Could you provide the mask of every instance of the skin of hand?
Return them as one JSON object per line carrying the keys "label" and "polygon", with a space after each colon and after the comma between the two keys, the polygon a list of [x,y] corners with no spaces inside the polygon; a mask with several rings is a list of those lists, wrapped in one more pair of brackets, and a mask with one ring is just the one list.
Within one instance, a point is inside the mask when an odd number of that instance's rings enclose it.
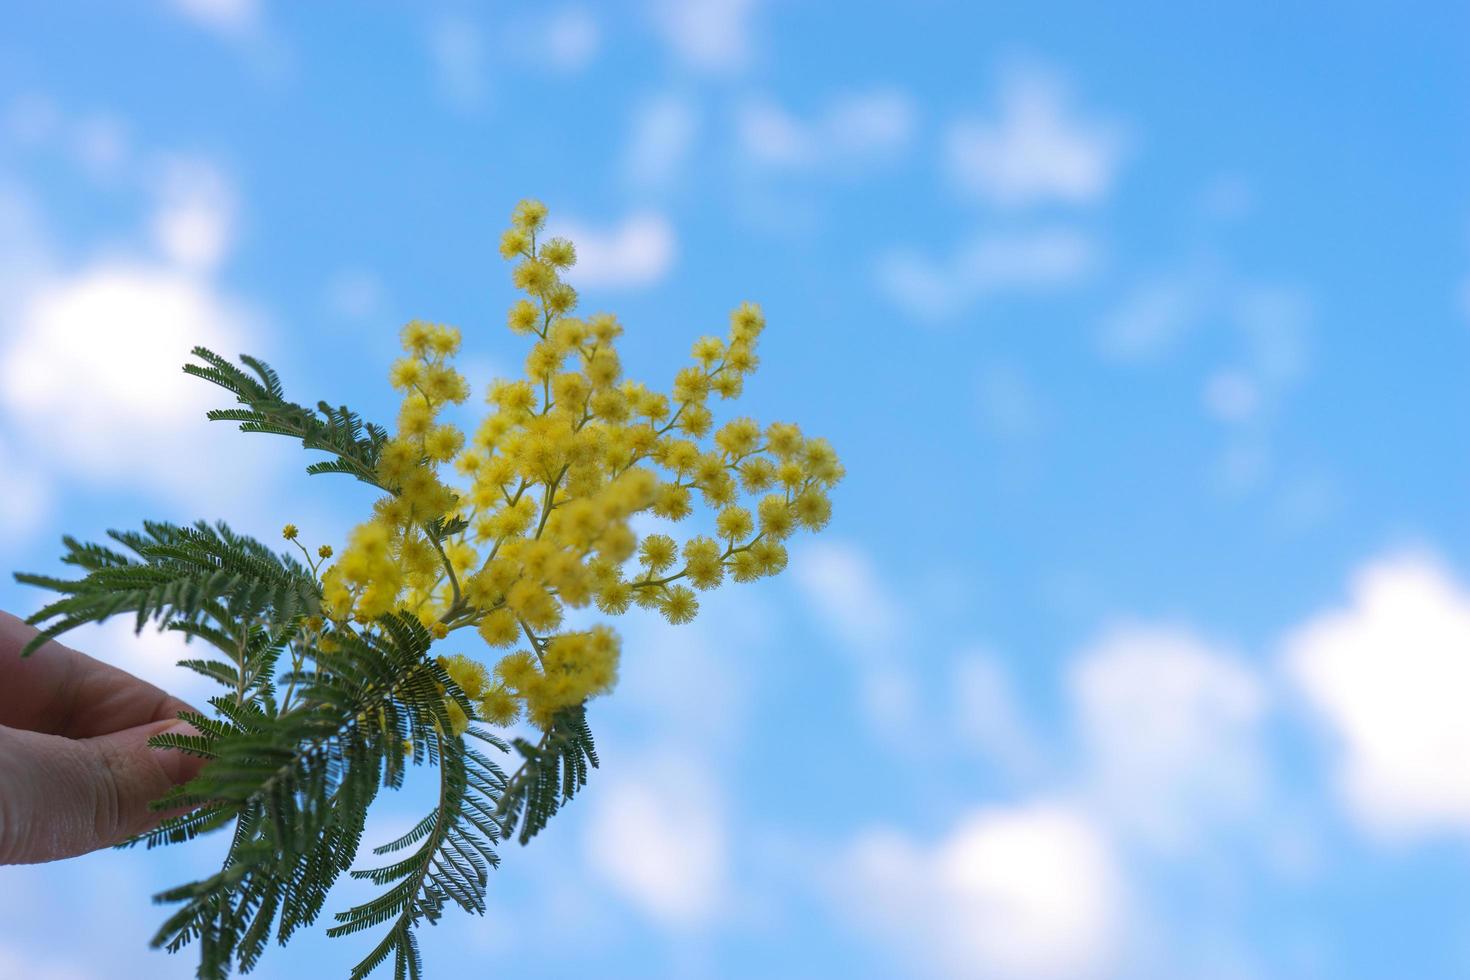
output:
{"label": "skin of hand", "polygon": [[149,748],[147,739],[164,731],[195,732],[176,715],[190,706],[148,683],[54,641],[22,660],[20,650],[37,631],[9,613],[0,612],[0,864],[36,863],[71,857],[116,844],[157,824],[165,815],[148,806],[173,786],[194,777],[204,761],[178,752]]}

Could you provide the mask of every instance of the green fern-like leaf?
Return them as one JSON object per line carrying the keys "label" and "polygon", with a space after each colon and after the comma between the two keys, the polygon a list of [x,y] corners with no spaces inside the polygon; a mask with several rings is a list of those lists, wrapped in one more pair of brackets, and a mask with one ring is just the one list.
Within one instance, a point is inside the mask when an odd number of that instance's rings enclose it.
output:
{"label": "green fern-like leaf", "polygon": [[524,760],[502,794],[497,816],[506,835],[513,833],[519,824],[520,830],[518,840],[523,845],[542,830],[559,809],[586,783],[589,769],[599,765],[590,729],[586,723],[585,707],[580,705],[560,711],[537,744],[518,738],[511,743]]}
{"label": "green fern-like leaf", "polygon": [[148,836],[153,840],[186,839],[233,812],[237,830],[220,873],[161,894],[157,900],[183,904],[156,935],[154,943],[174,951],[197,941],[201,956],[201,977],[224,977],[234,962],[243,972],[253,967],[270,937],[284,944],[296,930],[317,920],[331,886],[354,862],[368,809],[380,788],[402,784],[406,741],[425,748],[450,783],[439,810],[444,831],[435,833],[436,848],[451,847],[455,857],[439,855],[422,876],[422,886],[407,927],[437,918],[436,895],[469,896],[478,879],[466,881],[460,851],[494,855],[484,838],[469,836],[475,825],[462,823],[463,801],[471,796],[461,740],[450,735],[446,696],[470,705],[428,653],[431,636],[414,618],[395,615],[380,621],[377,633],[335,633],[335,650],[314,650],[313,667],[281,677],[302,692],[297,708],[273,716],[259,706],[218,698],[213,703],[229,720],[182,744],[172,737],[155,740],[162,747],[183,747],[212,759],[199,776],[159,801],[161,808],[204,807],[210,815],[200,818],[197,811],[170,818]]}
{"label": "green fern-like leaf", "polygon": [[[467,745],[463,737],[444,738],[439,745],[440,792],[437,807],[405,835],[374,850],[380,856],[399,852],[418,845],[411,853],[385,866],[352,872],[353,877],[391,888],[374,899],[338,914],[329,936],[345,936],[389,923],[388,932],[351,973],[353,980],[362,980],[392,955],[395,976],[420,977],[422,965],[413,931],[421,922],[436,923],[448,901],[467,911],[484,915],[489,871],[499,863],[494,848],[500,833],[493,817],[498,799],[506,784],[505,775],[495,763]],[[472,734],[504,752],[506,744],[491,734],[476,731]]]}
{"label": "green fern-like leaf", "polygon": [[140,630],[151,620],[188,630],[212,618],[225,629],[242,622],[258,622],[277,629],[302,616],[315,614],[320,608],[319,587],[308,569],[289,556],[278,554],[256,540],[234,533],[225,523],[184,526],[149,521],[142,532],[109,532],[109,536],[127,552],[65,538],[64,563],[83,569],[85,576],[71,580],[18,572],[17,581],[46,588],[63,595],[27,619],[41,630],[23,649],[24,656],[76,626],[126,612],[135,614],[135,628]]}
{"label": "green fern-like leaf", "polygon": [[271,433],[298,438],[305,449],[325,451],[335,458],[309,465],[307,473],[345,473],[374,486],[380,486],[376,475],[378,459],[388,436],[385,428],[366,421],[345,406],[334,407],[323,401],[314,409],[286,400],[278,374],[262,361],[244,354],[239,358],[248,370],[244,370],[205,347],[195,347],[192,352],[202,363],[184,365],[185,372],[215,384],[234,394],[243,408],[218,409],[206,413],[210,420],[237,422],[241,431]]}

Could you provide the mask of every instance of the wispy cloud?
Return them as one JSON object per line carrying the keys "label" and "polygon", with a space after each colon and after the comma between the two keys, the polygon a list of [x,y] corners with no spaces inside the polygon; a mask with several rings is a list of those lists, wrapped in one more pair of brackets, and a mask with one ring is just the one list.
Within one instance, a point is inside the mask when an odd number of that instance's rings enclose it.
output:
{"label": "wispy cloud", "polygon": [[1208,413],[1217,420],[1227,423],[1238,423],[1247,421],[1256,416],[1262,406],[1263,394],[1260,386],[1254,378],[1247,373],[1236,369],[1222,369],[1209,376],[1202,389],[1202,401]]}
{"label": "wispy cloud", "polygon": [[954,120],[945,136],[945,164],[952,183],[964,195],[1004,209],[1052,204],[1087,205],[1101,201],[1111,191],[1124,155],[1125,142],[1121,125],[1111,120],[1088,117],[1076,111],[1067,85],[1056,73],[1032,67],[1005,73],[993,112]]}
{"label": "wispy cloud", "polygon": [[585,68],[595,59],[601,44],[601,31],[597,20],[590,10],[584,7],[568,7],[555,12],[549,17],[545,29],[545,44],[548,63],[555,69],[566,72],[576,72]]}
{"label": "wispy cloud", "polygon": [[646,99],[635,108],[629,134],[623,153],[622,168],[628,182],[635,187],[659,190],[666,190],[677,186],[683,176],[700,129],[700,114],[692,99],[666,91]]}
{"label": "wispy cloud", "polygon": [[598,288],[637,288],[649,286],[663,279],[673,266],[676,256],[676,236],[672,225],[663,214],[651,211],[635,212],[610,227],[599,227],[573,219],[554,220],[552,231],[573,241],[577,249],[577,263],[569,277],[575,286]]}
{"label": "wispy cloud", "polygon": [[902,613],[887,584],[881,581],[876,565],[866,552],[849,543],[837,541],[820,541],[804,546],[797,554],[792,570],[797,583],[825,628],[850,649],[867,654],[876,654],[891,647],[897,641],[902,624]]}
{"label": "wispy cloud", "polygon": [[161,161],[156,182],[159,202],[152,219],[151,230],[155,242],[165,257],[180,268],[201,272],[216,268],[233,244],[237,219],[237,201],[231,181],[213,164],[197,158],[174,156]]}
{"label": "wispy cloud", "polygon": [[1045,761],[1045,753],[1038,735],[1022,712],[1009,674],[1000,658],[987,650],[970,649],[955,660],[949,680],[949,686],[954,720],[953,729],[961,745],[972,748],[1014,778],[1030,780],[1039,775]]}
{"label": "wispy cloud", "polygon": [[1067,680],[1087,772],[1098,806],[1116,823],[1156,847],[1176,849],[1190,845],[1224,821],[1254,814],[1262,801],[1266,777],[1261,727],[1267,704],[1266,686],[1239,658],[1182,627],[1135,624],[1114,627],[1082,652],[1070,667]]}
{"label": "wispy cloud", "polygon": [[639,759],[623,758],[624,774],[603,783],[593,801],[584,833],[584,847],[590,867],[617,891],[661,925],[680,930],[706,926],[727,900],[730,844],[720,792],[700,760],[664,754]]}
{"label": "wispy cloud", "polygon": [[986,297],[1004,293],[1044,293],[1077,285],[1089,278],[1101,263],[1100,250],[1091,235],[1068,227],[1051,227],[1019,232],[982,234],[971,239],[949,257],[935,258],[911,248],[894,249],[880,257],[875,270],[878,285],[892,303],[921,319],[941,320],[959,315]]}
{"label": "wispy cloud", "polygon": [[128,162],[131,148],[127,129],[120,119],[106,115],[90,115],[75,121],[69,134],[70,150],[75,160],[93,177],[104,180],[116,177]]}
{"label": "wispy cloud", "polygon": [[167,0],[168,4],[179,14],[204,28],[229,37],[237,37],[248,34],[258,26],[261,13],[260,3],[256,0]]}
{"label": "wispy cloud", "polygon": [[732,72],[746,67],[754,54],[753,20],[763,0],[650,0],[648,10],[652,25],[679,61],[689,67],[705,72]]}
{"label": "wispy cloud", "polygon": [[442,98],[453,108],[462,112],[470,112],[481,108],[489,97],[487,46],[483,33],[478,25],[467,18],[456,16],[442,16],[430,25],[427,40],[427,49],[435,83]]}
{"label": "wispy cloud", "polygon": [[1177,365],[1181,357],[1208,348],[1214,352],[1215,363],[1198,376],[1196,409],[1220,425],[1226,444],[1215,456],[1212,479],[1218,490],[1233,495],[1259,490],[1269,482],[1274,466],[1270,445],[1274,419],[1310,367],[1310,340],[1316,315],[1312,297],[1299,286],[1242,276],[1220,257],[1206,256],[1169,271],[1143,278],[1127,289],[1117,303],[1101,318],[1097,332],[1098,349],[1104,360],[1124,369],[1161,369]]}
{"label": "wispy cloud", "polygon": [[476,36],[490,41],[496,60],[564,75],[575,75],[589,68],[602,50],[603,40],[602,26],[592,6],[572,4],[497,20],[495,32],[479,31]]}
{"label": "wispy cloud", "polygon": [[891,88],[845,93],[831,101],[820,114],[808,120],[802,120],[772,100],[750,100],[741,106],[737,118],[737,136],[744,158],[757,168],[778,171],[820,171],[827,176],[870,167],[894,159],[912,143],[916,128],[916,110],[907,95]]}
{"label": "wispy cloud", "polygon": [[911,617],[903,602],[896,597],[893,583],[884,578],[869,552],[850,542],[829,540],[809,543],[796,550],[792,558],[792,574],[820,628],[832,639],[835,652],[850,659],[860,713],[878,736],[897,740],[913,735],[920,722],[921,698],[913,666],[904,662],[902,651],[910,648]]}
{"label": "wispy cloud", "polygon": [[1133,364],[1150,362],[1168,355],[1202,319],[1214,301],[1219,288],[1217,272],[1201,267],[1190,267],[1174,272],[1161,274],[1136,283],[1103,318],[1099,332],[1099,345],[1104,356],[1115,362]]}
{"label": "wispy cloud", "polygon": [[91,179],[102,182],[114,182],[129,175],[137,167],[136,150],[127,122],[108,112],[67,113],[63,111],[51,97],[38,93],[30,93],[14,97],[6,107],[0,131],[0,138],[25,151],[54,151]]}
{"label": "wispy cloud", "polygon": [[1098,333],[1099,352],[1109,361],[1127,366],[1162,363],[1203,330],[1224,328],[1234,333],[1240,366],[1260,386],[1274,389],[1296,380],[1307,367],[1307,338],[1314,313],[1310,297],[1298,287],[1238,275],[1223,263],[1213,259],[1200,261],[1142,279],[1126,290],[1118,303],[1102,317]]}

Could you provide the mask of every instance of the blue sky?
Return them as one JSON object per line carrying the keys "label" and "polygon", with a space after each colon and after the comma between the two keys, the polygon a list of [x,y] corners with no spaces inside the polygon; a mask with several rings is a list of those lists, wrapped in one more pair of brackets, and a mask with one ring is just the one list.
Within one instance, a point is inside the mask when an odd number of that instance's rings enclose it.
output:
{"label": "blue sky", "polygon": [[[500,327],[512,293],[494,244],[516,199],[536,195],[579,245],[584,305],[620,313],[631,373],[664,380],[741,299],[763,302],[771,325],[742,408],[829,436],[849,467],[830,530],[797,550],[787,576],[713,597],[690,628],[630,619],[621,689],[591,709],[606,764],[580,799],[531,848],[507,847],[486,919],[453,918],[423,937],[432,974],[499,968],[527,977],[1433,978],[1470,974],[1470,713],[1470,385],[1470,13],[1463,4],[970,4],[664,0],[610,5],[286,4],[255,0],[18,6],[0,42],[0,547],[10,568],[51,569],[61,533],[96,534],[151,518],[222,517],[263,536],[294,520],[311,541],[339,542],[371,501],[361,488],[302,476],[300,451],[205,425],[214,397],[176,371],[192,343],[264,354],[301,399],[330,398],[385,419],[397,326],[413,316],[461,325],[476,384],[518,366],[523,345]],[[189,975],[189,960],[146,953],[150,892],[205,870],[217,847],[113,855],[0,873],[0,974],[47,978]],[[75,645],[195,696],[167,640],[112,624],[77,634]],[[266,960],[262,977],[341,972],[357,948],[310,935]],[[412,785],[377,818],[384,840],[423,804]],[[0,584],[4,606],[27,613],[41,597]]]}

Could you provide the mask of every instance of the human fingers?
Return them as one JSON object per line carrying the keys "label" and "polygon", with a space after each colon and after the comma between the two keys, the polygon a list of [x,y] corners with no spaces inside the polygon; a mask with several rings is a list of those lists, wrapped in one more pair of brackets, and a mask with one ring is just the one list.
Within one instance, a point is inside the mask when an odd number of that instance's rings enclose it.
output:
{"label": "human fingers", "polygon": [[164,816],[149,807],[170,788],[195,776],[204,761],[175,751],[155,749],[146,744],[151,736],[173,730],[191,733],[195,730],[183,722],[157,721],[82,740],[0,726],[0,864],[40,862],[75,856],[121,842],[156,825]]}
{"label": "human fingers", "polygon": [[10,613],[0,612],[0,725],[47,734],[89,738],[154,722],[176,719],[179,712],[190,706],[155,686],[56,641],[50,641],[27,658],[20,658],[20,651],[38,631]]}

